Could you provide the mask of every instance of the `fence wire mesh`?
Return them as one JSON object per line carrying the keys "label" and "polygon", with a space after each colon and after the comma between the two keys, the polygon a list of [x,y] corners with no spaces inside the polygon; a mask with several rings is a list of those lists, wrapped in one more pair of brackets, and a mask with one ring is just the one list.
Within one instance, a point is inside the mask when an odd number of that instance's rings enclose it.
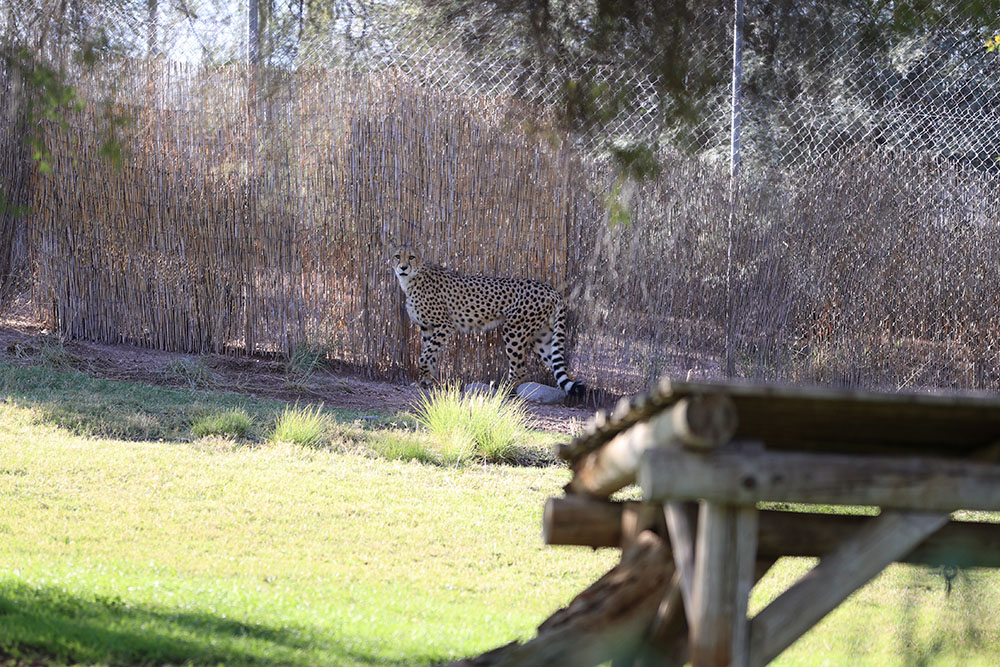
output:
{"label": "fence wire mesh", "polygon": [[[1000,269],[999,261],[1000,60],[981,46],[999,26],[975,24],[956,11],[942,12],[921,31],[873,41],[855,5],[746,2],[743,53],[741,175],[736,188],[729,176],[733,15],[712,5],[696,6],[686,29],[694,36],[686,74],[693,114],[671,115],[656,62],[616,52],[597,58],[568,38],[557,58],[543,63],[525,56],[525,31],[490,4],[457,17],[432,4],[401,2],[268,3],[203,0],[90,3],[0,3],[0,19],[8,55],[18,48],[64,72],[86,105],[59,118],[33,118],[17,58],[4,60],[4,198],[0,276],[31,272],[38,306],[66,334],[174,349],[282,352],[305,340],[325,346],[331,355],[382,377],[412,374],[417,342],[382,256],[389,239],[423,240],[431,255],[456,269],[544,278],[566,292],[573,310],[574,372],[609,393],[634,392],[661,373],[887,387],[1000,388]],[[605,157],[610,146],[652,146],[663,170],[648,183],[623,182]],[[502,354],[483,354],[477,338],[455,344],[445,372],[466,378],[501,374]],[[598,125],[567,127],[562,120],[569,85],[588,81]],[[52,154],[49,174],[24,146],[36,126]],[[123,147],[118,168],[107,161],[111,137]],[[608,224],[615,206],[628,212],[629,226]]]}

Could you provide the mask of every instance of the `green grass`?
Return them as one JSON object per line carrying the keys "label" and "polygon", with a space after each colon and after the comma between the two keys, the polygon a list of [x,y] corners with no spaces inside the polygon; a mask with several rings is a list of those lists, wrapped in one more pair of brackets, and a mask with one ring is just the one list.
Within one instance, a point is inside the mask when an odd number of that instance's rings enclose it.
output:
{"label": "green grass", "polygon": [[316,447],[330,442],[331,434],[334,423],[328,414],[322,412],[321,407],[315,405],[302,407],[296,406],[286,406],[284,410],[278,417],[270,437],[271,442],[292,443],[307,447]]}
{"label": "green grass", "polygon": [[439,458],[431,448],[423,442],[416,434],[391,431],[372,435],[370,442],[371,447],[382,457],[389,460],[414,461],[425,463],[433,463],[438,462]]}
{"label": "green grass", "polygon": [[[0,477],[0,655],[16,652],[87,664],[270,664],[303,665],[438,664],[532,635],[535,626],[613,563],[614,552],[545,548],[538,537],[543,501],[568,480],[563,469],[498,466],[451,468],[372,456],[364,452],[281,444],[206,448],[200,442],[140,441],[78,435],[50,421],[55,385],[69,383],[63,396],[74,398],[83,384],[112,411],[122,395],[111,383],[41,374],[0,366],[0,372],[18,377],[19,396],[0,389]],[[149,409],[175,410],[173,389],[143,388]],[[229,396],[200,397],[181,390],[192,401],[227,403]],[[42,387],[29,389],[26,378],[35,378]],[[139,387],[118,388],[133,396]]]}
{"label": "green grass", "polygon": [[476,392],[464,395],[456,384],[437,388],[422,396],[415,412],[416,420],[429,431],[444,462],[450,464],[458,464],[474,460],[502,463],[517,460],[519,453],[518,445],[528,438],[530,420],[521,399],[509,396],[507,391],[502,387],[493,392]]}
{"label": "green grass", "polygon": [[[271,424],[287,405],[225,393],[182,390],[91,379],[78,372],[0,365],[0,656],[24,656],[66,664],[148,664],[433,665],[534,635],[534,627],[617,562],[616,551],[543,547],[538,533],[545,499],[560,494],[569,474],[561,467],[427,465],[427,454],[440,463],[432,434],[414,430],[415,422],[392,415],[362,421],[356,412],[321,410],[337,422],[329,447],[310,448],[288,443],[237,444],[230,441],[188,440],[197,418],[240,408],[258,424]],[[960,571],[948,596],[941,575],[930,569],[896,565],[861,589],[778,659],[778,665],[992,665],[1000,661],[1000,574],[984,570]],[[811,559],[781,559],[754,590],[750,604],[754,614],[810,567]],[[138,411],[163,440],[123,439],[119,434]]]}
{"label": "green grass", "polygon": [[[939,570],[905,565],[893,565],[850,597],[771,664],[778,665],[981,665],[996,665],[1000,660],[1000,574],[989,570],[967,570],[959,572],[950,595],[946,593],[944,579]],[[750,612],[755,613],[815,564],[815,559],[787,558],[779,561],[754,589],[750,602]]]}
{"label": "green grass", "polygon": [[240,439],[244,439],[250,436],[254,428],[254,419],[244,408],[232,408],[218,412],[214,412],[198,418],[191,424],[191,431],[196,437],[219,436]]}
{"label": "green grass", "polygon": [[[39,423],[57,426],[82,436],[145,440],[176,440],[192,438],[191,425],[211,413],[241,408],[262,423],[270,423],[284,406],[282,402],[250,398],[233,393],[196,391],[158,387],[140,383],[95,379],[74,371],[59,371],[43,366],[20,366],[0,364],[0,396],[5,397],[14,405],[31,406],[33,416]],[[357,412],[343,412],[343,419],[354,419]]]}

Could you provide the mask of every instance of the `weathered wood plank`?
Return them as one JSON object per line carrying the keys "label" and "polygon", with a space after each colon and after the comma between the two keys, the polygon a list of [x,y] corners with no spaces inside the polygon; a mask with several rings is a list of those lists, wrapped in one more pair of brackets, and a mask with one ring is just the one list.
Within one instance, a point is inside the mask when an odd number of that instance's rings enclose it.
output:
{"label": "weathered wood plank", "polygon": [[679,402],[647,422],[635,426],[611,440],[599,449],[580,458],[573,465],[573,478],[565,488],[568,493],[584,494],[599,497],[606,497],[634,481],[641,456],[649,448],[669,446],[714,447],[730,438],[735,428],[735,414],[729,399],[720,395],[692,397]]}
{"label": "weathered wood plank", "polygon": [[672,502],[664,505],[663,514],[679,580],[678,583],[682,597],[683,606],[688,616],[693,614],[693,597],[694,559],[697,516],[698,510],[696,504]]}
{"label": "weathered wood plank", "polygon": [[863,528],[825,557],[808,573],[754,617],[750,625],[750,665],[764,665],[774,658],[857,589],[895,560],[902,557],[928,536],[948,523],[948,514],[891,511],[869,520]]}
{"label": "weathered wood plank", "polygon": [[[624,539],[623,521],[627,503],[615,503],[579,495],[571,495],[565,497],[548,499],[544,505],[542,533],[544,543],[550,545],[582,545],[594,547],[609,547],[622,548]],[[660,505],[643,505],[656,511]],[[658,534],[665,535],[665,531],[657,530]]]}
{"label": "weathered wood plank", "polygon": [[692,597],[692,612],[689,616],[690,630],[689,640],[691,660],[694,667],[707,667],[748,664],[747,600],[754,580],[754,567],[756,562],[757,514],[755,508],[740,508],[704,502],[700,504]]}
{"label": "weathered wood plank", "polygon": [[698,453],[681,450],[657,450],[648,452],[640,467],[639,477],[646,502],[704,499],[714,502],[749,505],[762,501],[777,501],[825,504],[867,505],[929,511],[950,511],[955,509],[1000,510],[1000,464],[983,462],[921,457],[862,457],[784,452],[745,453],[729,451]]}
{"label": "weathered wood plank", "polygon": [[757,553],[759,512],[756,508],[737,508],[736,513],[736,550],[733,557],[736,576],[735,621],[733,632],[731,665],[749,666],[750,655],[748,606],[751,589],[768,568],[757,569],[760,564]]}
{"label": "weathered wood plank", "polygon": [[[776,559],[783,556],[804,557],[819,557],[831,552],[841,541],[857,533],[872,517],[765,510],[759,512],[758,559]],[[628,505],[644,505],[635,502],[612,502],[578,496],[549,499],[545,505],[543,535],[546,544],[597,547],[622,547],[622,511]],[[904,563],[934,566],[951,563],[957,567],[1000,567],[1000,523],[951,521],[898,561]],[[651,528],[662,536],[667,534],[662,516]],[[655,514],[660,505],[643,506]]]}
{"label": "weathered wood plank", "polygon": [[513,643],[477,657],[452,663],[456,667],[520,667],[558,665],[597,665],[615,658],[623,653],[630,654],[643,640],[672,581],[674,571],[668,545],[653,532],[647,531],[638,536],[633,545],[624,552],[620,563],[539,626],[537,636],[524,644]]}
{"label": "weathered wood plank", "polygon": [[675,382],[665,379],[649,393],[633,399],[635,410],[617,411],[601,425],[590,427],[568,448],[574,451],[592,449],[627,427],[688,396],[725,392],[732,400],[740,417],[734,438],[765,441],[769,449],[871,454],[922,454],[960,457],[1000,440],[1000,400],[994,394],[892,394],[838,389],[747,385],[730,382],[710,383]]}

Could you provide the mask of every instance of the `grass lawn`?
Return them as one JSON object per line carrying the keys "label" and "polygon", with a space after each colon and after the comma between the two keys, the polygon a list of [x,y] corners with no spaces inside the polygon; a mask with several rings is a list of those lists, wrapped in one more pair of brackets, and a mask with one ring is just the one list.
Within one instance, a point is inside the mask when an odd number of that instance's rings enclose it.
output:
{"label": "grass lawn", "polygon": [[[223,393],[181,390],[91,379],[73,371],[0,365],[0,657],[21,655],[72,664],[271,664],[310,665],[436,664],[532,636],[536,625],[616,562],[616,551],[544,547],[539,536],[543,503],[569,479],[559,466],[447,465],[383,457],[365,438],[372,432],[407,438],[414,428],[411,419],[388,414],[357,427],[358,414],[325,409],[337,427],[323,447],[271,442],[266,434],[286,404]],[[994,664],[1000,661],[1000,578],[991,572],[961,572],[947,598],[942,577],[927,570],[898,566],[871,583],[779,659],[781,665]],[[253,432],[246,439],[196,438],[190,429],[207,415],[233,409],[247,414]],[[783,559],[755,591],[750,607],[758,609],[808,567],[808,560]]]}

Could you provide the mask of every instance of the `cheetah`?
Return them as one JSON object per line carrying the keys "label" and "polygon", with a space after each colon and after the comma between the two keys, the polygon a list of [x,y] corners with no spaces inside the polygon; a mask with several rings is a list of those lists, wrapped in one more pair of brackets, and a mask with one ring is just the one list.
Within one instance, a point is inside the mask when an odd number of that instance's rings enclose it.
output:
{"label": "cheetah", "polygon": [[467,276],[422,260],[418,251],[407,244],[395,247],[389,262],[406,297],[406,308],[410,319],[421,328],[422,350],[419,358],[420,386],[428,387],[437,379],[438,350],[454,332],[488,331],[502,326],[502,338],[509,364],[507,382],[513,389],[522,383],[526,374],[526,358],[531,348],[553,374],[560,389],[577,397],[585,394],[585,384],[567,377],[564,351],[565,327],[565,304],[562,296],[549,285],[529,279],[513,279],[484,276]]}

